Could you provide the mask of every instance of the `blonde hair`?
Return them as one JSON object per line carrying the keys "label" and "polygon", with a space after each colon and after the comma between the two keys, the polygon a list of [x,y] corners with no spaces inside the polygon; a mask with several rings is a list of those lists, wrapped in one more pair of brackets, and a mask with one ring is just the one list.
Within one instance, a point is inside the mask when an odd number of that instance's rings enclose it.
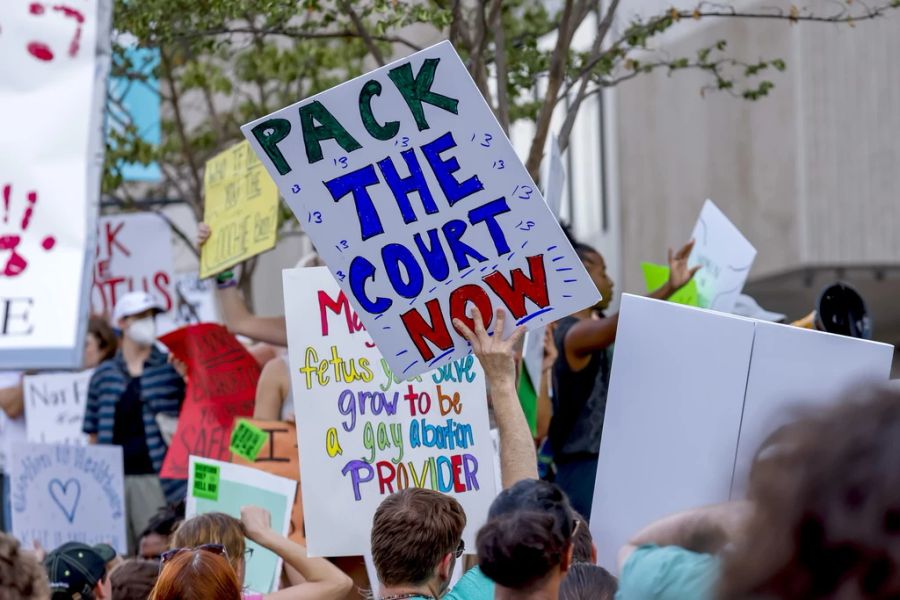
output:
{"label": "blonde hair", "polygon": [[242,578],[242,566],[245,549],[245,539],[242,525],[239,520],[223,513],[214,512],[195,516],[181,523],[173,534],[170,546],[174,548],[195,548],[204,544],[220,544],[225,547],[228,559],[236,574]]}

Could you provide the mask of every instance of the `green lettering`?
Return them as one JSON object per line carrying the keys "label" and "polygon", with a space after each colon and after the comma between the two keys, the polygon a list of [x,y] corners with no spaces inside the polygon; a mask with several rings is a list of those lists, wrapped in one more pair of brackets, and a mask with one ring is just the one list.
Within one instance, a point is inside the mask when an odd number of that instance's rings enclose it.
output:
{"label": "green lettering", "polygon": [[367,131],[375,138],[381,140],[388,140],[394,137],[399,130],[400,125],[398,121],[392,121],[388,122],[383,126],[378,123],[374,116],[371,104],[373,96],[380,96],[382,89],[381,84],[374,80],[370,80],[363,87],[360,93],[359,100],[359,108],[362,121]]}
{"label": "green lettering", "polygon": [[291,125],[289,121],[285,119],[277,118],[265,121],[253,127],[251,131],[254,136],[276,168],[280,176],[289,173],[292,169],[284,157],[277,144],[286,138],[291,130]]}
{"label": "green lettering", "polygon": [[362,147],[318,100],[300,107],[299,111],[305,148],[308,161],[311,164],[322,160],[323,156],[320,144],[323,140],[334,139],[345,152],[352,152]]}
{"label": "green lettering", "polygon": [[445,110],[454,114],[458,114],[458,100],[431,91],[430,88],[433,82],[436,69],[441,59],[426,59],[417,75],[413,78],[412,69],[410,62],[390,70],[388,75],[402,95],[414,117],[419,131],[429,128],[424,112],[423,103],[427,103]]}

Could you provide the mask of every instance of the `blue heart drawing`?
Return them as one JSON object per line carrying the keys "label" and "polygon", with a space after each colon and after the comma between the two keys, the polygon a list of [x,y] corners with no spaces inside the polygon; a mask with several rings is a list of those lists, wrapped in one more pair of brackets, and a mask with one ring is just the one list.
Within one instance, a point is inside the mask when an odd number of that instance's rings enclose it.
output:
{"label": "blue heart drawing", "polygon": [[81,489],[80,482],[74,478],[70,478],[64,484],[58,479],[52,479],[48,486],[48,490],[52,499],[60,508],[67,519],[71,524],[74,520],[75,514],[80,499]]}

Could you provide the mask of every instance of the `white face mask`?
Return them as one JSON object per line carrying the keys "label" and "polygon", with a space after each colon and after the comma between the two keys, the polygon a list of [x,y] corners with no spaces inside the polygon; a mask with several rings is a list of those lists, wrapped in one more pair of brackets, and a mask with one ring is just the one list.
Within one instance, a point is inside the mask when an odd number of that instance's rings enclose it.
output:
{"label": "white face mask", "polygon": [[156,326],[154,317],[146,317],[141,319],[133,321],[127,328],[125,333],[131,340],[140,345],[145,346],[151,346],[156,340]]}

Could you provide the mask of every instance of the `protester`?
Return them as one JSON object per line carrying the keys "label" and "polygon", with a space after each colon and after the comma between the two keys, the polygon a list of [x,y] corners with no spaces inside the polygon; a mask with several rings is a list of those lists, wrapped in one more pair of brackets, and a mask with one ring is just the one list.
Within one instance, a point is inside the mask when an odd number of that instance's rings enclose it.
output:
{"label": "protester", "polygon": [[258,382],[253,415],[253,419],[276,421],[288,421],[292,422],[295,420],[293,402],[291,394],[291,385],[289,368],[286,355],[271,359],[262,369]]}
{"label": "protester", "polygon": [[572,563],[573,536],[578,527],[587,526],[577,520],[565,495],[557,486],[541,480],[523,480],[500,493],[491,505],[487,522],[478,533],[477,546],[481,569],[496,585],[496,599],[557,599],[560,584]]}
{"label": "protester", "polygon": [[167,357],[154,346],[156,338],[155,316],[163,310],[151,293],[133,292],[120,297],[114,309],[114,319],[124,334],[120,349],[113,358],[103,362],[95,371],[90,381],[83,427],[93,443],[120,445],[123,451],[127,533],[129,555],[136,551],[138,537],[158,509],[166,504],[166,498],[173,502],[183,499],[186,486],[184,481],[160,481],[159,474],[167,449],[157,421],[158,414],[177,418],[183,400],[185,387],[183,379],[167,361]]}
{"label": "protester", "polygon": [[44,560],[53,600],[109,600],[112,596],[106,569],[106,561],[92,547],[76,542],[68,542],[48,554]]}
{"label": "protester", "polygon": [[[606,404],[612,358],[612,346],[615,340],[618,323],[618,313],[607,317],[603,312],[612,301],[613,283],[608,276],[604,259],[593,247],[570,239],[575,250],[602,296],[599,303],[562,319],[556,324],[555,337],[559,353],[553,373],[553,416],[548,435],[556,468],[556,482],[566,493],[575,509],[589,519]],[[670,273],[668,282],[649,296],[659,299],[667,299],[690,281],[700,267],[688,268],[688,258],[693,247],[693,240],[674,253],[670,249],[668,259]]]}
{"label": "protester", "polygon": [[105,571],[107,575],[112,573],[112,571],[125,561],[110,544],[101,543],[91,546],[91,549],[104,560],[105,566]]}
{"label": "protester", "polygon": [[195,516],[183,522],[175,532],[171,543],[177,548],[194,548],[208,544],[218,544],[224,547],[226,556],[239,581],[243,583],[246,551],[245,537],[270,550],[301,575],[305,581],[271,595],[279,600],[340,600],[350,591],[352,580],[327,560],[320,558],[309,558],[304,547],[276,533],[271,527],[269,513],[261,508],[252,506],[241,509],[241,521],[221,513],[208,513]]}
{"label": "protester", "polygon": [[577,528],[573,537],[573,563],[576,564],[582,563],[592,565],[597,564],[597,550],[591,534],[587,519],[580,514],[573,511],[574,516],[577,521],[584,525]]}
{"label": "protester", "polygon": [[[371,535],[372,557],[380,582],[380,597],[433,598],[476,600],[494,598],[494,587],[477,566],[468,570],[452,590],[448,591],[450,579],[457,561],[465,551],[462,535],[467,516],[456,499],[431,490],[407,488],[389,496],[382,501],[374,515]],[[473,331],[456,318],[454,325],[472,346],[473,352],[480,362],[491,390],[495,417],[499,428],[501,473],[504,488],[524,479],[537,479],[536,456],[531,432],[517,397],[514,347],[524,332],[517,328],[507,340],[487,334],[479,310],[472,309]],[[502,332],[506,315],[501,308],[496,314],[494,331]]]}
{"label": "protester", "polygon": [[605,569],[597,565],[580,563],[576,561],[569,570],[562,582],[559,591],[559,600],[614,600],[617,588],[617,579]]}
{"label": "protester", "polygon": [[241,600],[241,588],[236,574],[227,560],[224,547],[220,545],[207,545],[195,549],[179,548],[166,553],[163,557],[163,565],[158,579],[150,595],[150,600]]}
{"label": "protester", "polygon": [[23,550],[17,540],[9,535],[0,532],[0,600],[44,600],[49,598],[50,591],[45,572],[38,560],[30,553]]}
{"label": "protester", "polygon": [[169,547],[170,539],[178,524],[183,518],[183,510],[179,511],[175,506],[166,506],[154,515],[140,536],[138,547],[138,556],[145,560],[158,561],[161,556]]}
{"label": "protester", "polygon": [[130,559],[125,561],[111,572],[110,577],[112,600],[147,600],[155,584],[159,574],[160,568],[159,562],[137,559]]}

